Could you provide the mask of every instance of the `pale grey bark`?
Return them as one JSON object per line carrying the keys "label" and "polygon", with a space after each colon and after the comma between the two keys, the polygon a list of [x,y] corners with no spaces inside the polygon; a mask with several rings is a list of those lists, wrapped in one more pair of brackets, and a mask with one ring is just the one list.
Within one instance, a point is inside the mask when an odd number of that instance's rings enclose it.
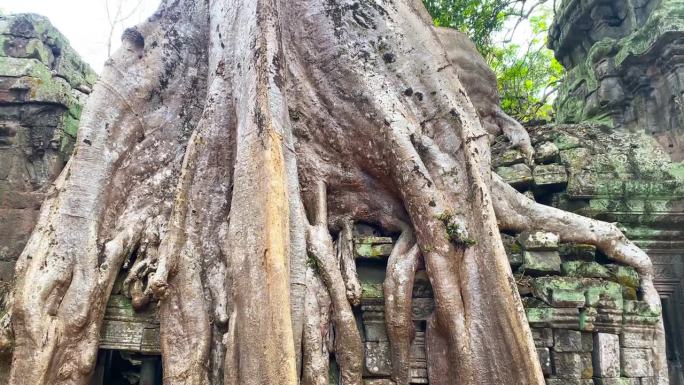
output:
{"label": "pale grey bark", "polygon": [[[551,223],[563,238],[573,240],[564,221],[542,221],[542,217],[558,218],[558,213],[520,204],[520,193],[504,189],[490,171],[489,134],[502,132],[530,155],[529,139],[521,127],[502,114],[485,69],[475,66],[461,84],[457,56],[477,64],[477,53],[463,44],[450,44],[449,33],[433,29],[420,1],[220,0],[167,0],[148,22],[127,32],[124,47],[109,63],[86,108],[75,153],[43,207],[39,222],[19,262],[12,321],[16,339],[11,384],[86,384],[95,363],[98,333],[107,299],[124,260],[136,257],[125,287],[140,308],[156,299],[161,321],[165,384],[322,384],[327,380],[328,354],[334,352],[344,384],[361,384],[363,348],[352,310],[360,295],[350,245],[350,223],[365,222],[402,236],[390,258],[385,286],[394,381],[406,385],[411,331],[411,289],[416,265],[422,256],[435,294],[436,311],[427,335],[429,376],[434,383],[445,380],[462,384],[544,384],[541,370],[498,229]],[[645,254],[607,228],[579,238],[640,269],[648,290],[649,267]],[[311,222],[306,218],[304,202],[310,203]],[[332,236],[339,232],[336,254]]]}

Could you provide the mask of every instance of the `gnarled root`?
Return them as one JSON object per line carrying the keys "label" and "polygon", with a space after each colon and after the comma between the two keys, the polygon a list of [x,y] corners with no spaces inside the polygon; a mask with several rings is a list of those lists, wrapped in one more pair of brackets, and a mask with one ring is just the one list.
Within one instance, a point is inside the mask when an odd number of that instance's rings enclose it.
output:
{"label": "gnarled root", "polygon": [[492,174],[492,189],[495,212],[501,229],[514,231],[537,230],[543,230],[557,233],[561,239],[568,242],[585,243],[594,245],[609,257],[619,262],[632,266],[639,272],[645,292],[645,300],[659,305],[659,298],[654,289],[651,291],[654,272],[652,263],[646,253],[627,239],[615,225],[536,203],[518,192],[512,187],[507,184],[497,175]]}
{"label": "gnarled root", "polygon": [[328,376],[329,370],[329,352],[328,348],[329,326],[330,298],[324,286],[313,267],[309,267],[306,274],[307,284],[307,290],[305,296],[305,313],[306,317],[304,325],[302,343],[302,385],[326,385],[330,382]]}
{"label": "gnarled root", "polygon": [[[538,229],[557,233],[561,240],[568,242],[585,243],[594,245],[611,259],[634,267],[640,275],[643,298],[654,310],[661,310],[660,299],[653,282],[654,272],[652,262],[646,253],[626,238],[622,232],[613,224],[597,220],[536,203],[518,192],[512,187],[507,184],[497,175],[493,173],[492,180],[492,192],[494,196],[493,202],[500,228],[504,230],[521,231]],[[654,348],[656,369],[659,379],[666,379],[668,375],[665,353],[665,337],[662,319],[656,330],[656,347]]]}
{"label": "gnarled root", "polygon": [[142,310],[147,306],[152,298],[152,293],[147,288],[147,279],[156,270],[157,257],[157,253],[159,242],[159,236],[157,226],[148,226],[139,245],[136,258],[128,274],[123,283],[123,291],[132,301],[133,307],[137,310]]}
{"label": "gnarled root", "polygon": [[531,144],[530,138],[528,133],[522,125],[516,120],[508,115],[498,106],[495,113],[495,121],[501,129],[503,133],[509,140],[512,146],[520,150],[525,156],[526,162],[529,164],[533,164],[534,150]]}
{"label": "gnarled root", "polygon": [[307,249],[309,254],[316,259],[317,270],[321,277],[330,295],[333,311],[333,321],[335,333],[335,354],[340,367],[341,385],[362,385],[362,363],[364,351],[362,343],[351,306],[347,299],[344,281],[334,254],[332,239],[327,226],[326,186],[324,182],[319,182],[316,193],[315,216],[315,224],[309,227],[307,234]]}
{"label": "gnarled root", "polygon": [[420,252],[412,231],[407,229],[402,233],[394,247],[388,260],[387,273],[383,286],[385,298],[385,316],[387,332],[391,347],[392,379],[397,385],[408,385],[410,380],[410,350],[413,332],[412,327],[412,292],[416,269],[418,264]]}
{"label": "gnarled root", "polygon": [[447,358],[449,350],[448,344],[446,339],[440,332],[437,326],[436,316],[433,314],[427,322],[426,329],[426,353],[428,377],[430,385],[447,385],[451,384],[452,375],[450,372],[450,366]]}
{"label": "gnarled root", "polygon": [[360,303],[362,292],[362,288],[357,275],[353,245],[352,222],[348,220],[343,222],[343,226],[336,243],[335,243],[337,255],[342,275],[345,284],[347,297],[350,303],[355,306]]}
{"label": "gnarled root", "polygon": [[[5,294],[0,293],[0,305],[9,310],[5,314],[0,317],[0,356],[7,353],[11,352],[13,342],[13,338],[11,326],[11,305],[12,301],[10,292]],[[0,287],[0,291],[5,288]]]}

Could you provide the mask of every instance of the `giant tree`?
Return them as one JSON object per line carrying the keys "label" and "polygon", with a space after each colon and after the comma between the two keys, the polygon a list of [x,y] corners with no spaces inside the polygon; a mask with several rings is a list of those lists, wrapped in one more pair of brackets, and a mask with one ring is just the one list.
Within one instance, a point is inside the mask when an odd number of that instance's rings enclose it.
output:
{"label": "giant tree", "polygon": [[[11,384],[87,384],[96,359],[99,330],[109,293],[124,261],[133,264],[125,284],[137,308],[158,300],[165,384],[327,384],[328,354],[334,353],[344,384],[360,384],[363,349],[352,310],[360,295],[350,244],[353,223],[369,223],[399,236],[388,262],[385,293],[394,382],[408,384],[411,288],[415,269],[422,258],[434,291],[436,310],[428,329],[428,363],[431,382],[469,384],[544,384],[527,323],[498,230],[544,229],[559,233],[562,239],[594,244],[610,257],[639,268],[646,300],[658,307],[650,260],[613,226],[532,202],[490,172],[489,137],[502,131],[530,156],[529,138],[519,124],[501,112],[491,77],[473,47],[456,32],[431,28],[431,20],[418,0],[301,0],[166,0],[147,22],[124,33],[122,48],[110,59],[84,110],[76,150],[42,207],[40,219],[18,263],[11,318],[15,341]],[[325,343],[331,332],[335,343]]]}

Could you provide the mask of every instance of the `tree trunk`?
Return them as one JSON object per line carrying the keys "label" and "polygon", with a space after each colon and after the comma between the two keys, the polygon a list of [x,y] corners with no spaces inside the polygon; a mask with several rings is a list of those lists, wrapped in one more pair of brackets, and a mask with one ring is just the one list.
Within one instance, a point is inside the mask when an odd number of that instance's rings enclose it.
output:
{"label": "tree trunk", "polygon": [[[428,332],[428,371],[436,383],[481,384],[544,384],[542,373],[499,233],[499,225],[523,226],[500,218],[504,213],[534,229],[546,227],[539,215],[559,216],[553,209],[520,207],[521,194],[501,187],[490,171],[489,131],[503,131],[529,153],[529,139],[522,128],[502,117],[496,100],[473,99],[491,108],[475,108],[467,95],[477,89],[459,81],[457,56],[478,55],[450,43],[454,37],[431,27],[429,17],[418,0],[297,1],[275,0],[166,0],[148,22],[125,32],[123,48],[110,59],[84,110],[76,151],[43,206],[40,220],[18,263],[12,320],[15,339],[11,384],[87,384],[95,364],[99,331],[109,293],[125,260],[134,263],[126,283],[137,307],[159,300],[165,384],[321,384],[327,380],[328,351],[335,353],[343,384],[361,384],[363,348],[351,309],[361,295],[349,253],[350,223],[365,222],[402,235],[389,261],[385,292],[392,293],[387,314],[395,383],[407,384],[412,278],[421,253],[435,294],[436,311]],[[594,243],[610,256],[649,272],[648,258],[612,228],[607,231],[574,215],[550,223],[565,239],[581,225],[580,241]],[[493,114],[486,132],[477,113],[482,109]],[[646,297],[657,306],[657,295]],[[336,254],[333,234],[339,234]]]}

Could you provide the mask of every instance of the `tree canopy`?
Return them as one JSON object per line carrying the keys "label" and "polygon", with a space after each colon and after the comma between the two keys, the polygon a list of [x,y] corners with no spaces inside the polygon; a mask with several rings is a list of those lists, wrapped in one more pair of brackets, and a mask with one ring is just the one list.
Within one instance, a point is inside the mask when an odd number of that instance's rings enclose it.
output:
{"label": "tree canopy", "polygon": [[[553,119],[553,105],[556,89],[563,76],[563,68],[553,55],[552,51],[546,48],[546,36],[553,13],[544,0],[529,2],[525,0],[425,0],[424,2],[436,25],[458,29],[470,37],[497,75],[498,85],[504,111],[522,122],[548,121]],[[525,36],[520,38],[517,34]]]}

